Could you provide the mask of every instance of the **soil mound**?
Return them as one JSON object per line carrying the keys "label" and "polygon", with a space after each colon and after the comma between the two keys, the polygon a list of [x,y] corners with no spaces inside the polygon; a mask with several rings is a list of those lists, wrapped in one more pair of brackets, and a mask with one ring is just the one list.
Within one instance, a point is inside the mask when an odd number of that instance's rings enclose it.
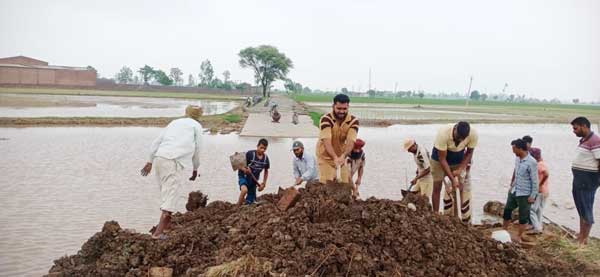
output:
{"label": "soil mound", "polygon": [[573,266],[561,261],[536,256],[510,244],[504,244],[485,238],[482,232],[453,218],[432,213],[428,201],[420,196],[410,195],[403,201],[384,200],[372,198],[354,201],[346,187],[334,185],[308,184],[305,189],[300,189],[301,199],[284,213],[275,206],[281,195],[269,194],[261,196],[257,205],[239,207],[230,203],[216,201],[190,212],[175,215],[173,229],[166,240],[152,240],[150,235],[126,232],[115,222],[107,222],[102,230],[87,241],[76,255],[59,258],[49,272],[58,276],[146,276],[151,267],[172,267],[174,276],[303,276],[307,275],[330,276],[572,276],[582,275]]}

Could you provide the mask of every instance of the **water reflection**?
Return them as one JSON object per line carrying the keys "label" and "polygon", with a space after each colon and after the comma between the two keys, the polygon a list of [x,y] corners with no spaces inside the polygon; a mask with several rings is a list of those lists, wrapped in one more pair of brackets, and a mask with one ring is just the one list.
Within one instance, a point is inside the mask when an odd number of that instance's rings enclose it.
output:
{"label": "water reflection", "polygon": [[[157,222],[158,214],[158,189],[153,176],[144,178],[138,174],[145,161],[149,145],[161,128],[128,127],[124,128],[0,128],[0,151],[3,157],[0,161],[0,199],[4,207],[0,211],[0,231],[7,239],[0,240],[0,248],[5,252],[0,258],[0,275],[40,275],[47,272],[54,259],[66,254],[74,254],[88,238],[101,229],[103,222],[115,219],[124,227],[144,232]],[[511,151],[510,140],[526,134],[533,135],[535,147],[541,147],[550,171],[550,197],[545,214],[556,221],[573,227],[577,226],[577,212],[572,208],[570,163],[577,142],[568,125],[475,125],[480,134],[480,146],[476,149],[473,170],[474,219],[481,217],[483,204],[488,200],[504,201],[512,171],[514,156]],[[384,128],[362,128],[359,136],[367,141],[365,148],[367,163],[360,194],[365,197],[401,199],[400,189],[406,186],[404,172],[414,172],[415,166],[411,156],[403,150],[401,145],[404,138],[411,137],[430,148],[438,125],[409,125]],[[186,183],[186,191],[201,189],[213,200],[235,201],[238,191],[236,174],[230,168],[228,156],[234,152],[255,149],[257,138],[243,138],[236,135],[208,136],[204,138],[199,181]],[[267,192],[275,192],[278,186],[292,185],[291,166],[291,139],[270,139],[268,151],[272,164]],[[315,139],[303,139],[307,151],[314,152]],[[596,218],[600,215],[598,203],[595,207]],[[594,236],[600,235],[600,229],[593,229]]]}
{"label": "water reflection", "polygon": [[187,105],[192,104],[203,106],[205,115],[212,115],[225,113],[237,107],[240,102],[232,101],[202,100],[192,99],[153,98],[137,97],[84,96],[42,95],[10,95],[0,94],[0,117],[7,117],[172,117],[181,116],[182,112]]}

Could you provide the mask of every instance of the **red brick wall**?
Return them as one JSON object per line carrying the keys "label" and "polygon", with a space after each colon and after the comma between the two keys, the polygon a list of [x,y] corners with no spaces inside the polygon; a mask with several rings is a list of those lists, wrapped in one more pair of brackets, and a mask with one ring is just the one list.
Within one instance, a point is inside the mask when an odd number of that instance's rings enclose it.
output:
{"label": "red brick wall", "polygon": [[47,62],[30,58],[21,56],[17,56],[19,57],[0,58],[0,64],[15,64],[19,65],[36,66],[48,66]]}
{"label": "red brick wall", "polygon": [[20,82],[19,73],[19,69],[18,68],[6,67],[0,67],[0,84],[19,84]]}
{"label": "red brick wall", "polygon": [[56,84],[55,79],[55,70],[47,69],[37,69],[38,75],[38,84],[41,85],[52,85]]}
{"label": "red brick wall", "polygon": [[74,86],[96,86],[96,72],[91,70],[50,69],[28,68],[10,67],[0,67],[0,84],[11,84],[34,85],[51,85]]}

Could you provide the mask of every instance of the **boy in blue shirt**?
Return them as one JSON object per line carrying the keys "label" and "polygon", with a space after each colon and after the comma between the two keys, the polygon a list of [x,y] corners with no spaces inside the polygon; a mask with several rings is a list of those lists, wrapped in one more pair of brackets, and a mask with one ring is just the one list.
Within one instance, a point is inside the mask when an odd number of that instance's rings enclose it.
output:
{"label": "boy in blue shirt", "polygon": [[[268,141],[263,138],[259,140],[256,150],[251,150],[246,153],[246,166],[238,171],[240,194],[237,205],[248,204],[253,204],[256,200],[256,192],[258,186],[258,191],[262,191],[266,186],[270,164],[269,159],[265,152],[266,152],[268,145]],[[262,183],[257,183],[263,170],[265,171],[263,181]]]}

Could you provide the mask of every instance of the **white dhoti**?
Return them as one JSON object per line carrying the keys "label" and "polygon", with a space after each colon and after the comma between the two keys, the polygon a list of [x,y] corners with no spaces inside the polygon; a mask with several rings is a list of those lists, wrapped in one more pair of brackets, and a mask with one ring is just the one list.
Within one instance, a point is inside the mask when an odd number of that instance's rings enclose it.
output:
{"label": "white dhoti", "polygon": [[182,200],[181,193],[185,177],[183,173],[183,166],[179,164],[176,160],[167,159],[160,157],[156,157],[154,160],[153,165],[159,184],[161,200],[160,209],[164,211],[175,212],[182,205],[181,200]]}

